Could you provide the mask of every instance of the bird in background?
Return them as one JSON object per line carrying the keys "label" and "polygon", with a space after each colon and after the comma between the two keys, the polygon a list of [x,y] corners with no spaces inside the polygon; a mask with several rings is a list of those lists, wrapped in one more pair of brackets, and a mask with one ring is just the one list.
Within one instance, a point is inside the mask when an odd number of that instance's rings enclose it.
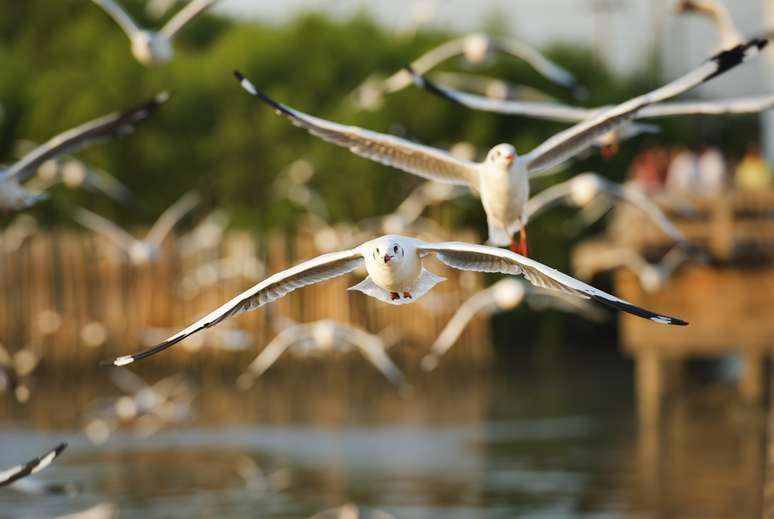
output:
{"label": "bird in background", "polygon": [[[692,71],[662,87],[608,109],[553,136],[525,155],[519,156],[513,146],[505,143],[497,145],[490,150],[483,162],[461,160],[440,149],[422,145],[397,137],[328,121],[304,113],[277,102],[261,91],[239,72],[234,72],[244,90],[270,106],[279,114],[313,135],[370,159],[434,181],[464,185],[478,191],[487,216],[489,231],[489,243],[498,246],[510,246],[513,251],[527,256],[527,243],[525,209],[529,194],[529,179],[553,172],[565,162],[587,149],[601,136],[625,124],[646,107],[683,93],[724,73],[756,56],[768,41],[756,39],[716,55]],[[518,245],[512,236],[519,234]]]}
{"label": "bird in background", "polygon": [[432,243],[404,236],[388,235],[367,242],[353,249],[325,254],[273,275],[247,290],[161,343],[137,353],[119,357],[102,365],[124,366],[162,351],[195,334],[243,312],[258,308],[283,297],[296,289],[345,275],[365,266],[368,276],[349,290],[358,291],[388,304],[399,305],[414,302],[444,279],[424,268],[423,257],[433,254],[444,264],[455,269],[523,276],[535,286],[555,290],[584,299],[589,299],[661,324],[686,325],[685,321],[646,310],[593,287],[536,261],[504,249],[461,242],[448,242]]}
{"label": "bird in background", "polygon": [[259,377],[265,373],[278,359],[286,351],[298,356],[307,356],[349,352],[356,348],[390,383],[399,388],[402,394],[408,394],[411,389],[403,374],[385,351],[397,341],[398,337],[387,333],[372,334],[354,326],[329,319],[305,323],[298,323],[290,319],[284,318],[283,328],[262,350],[237,380],[238,387],[243,390],[249,389]]}
{"label": "bird in background", "polygon": [[648,261],[636,250],[627,246],[619,246],[617,247],[609,247],[592,255],[587,255],[573,258],[573,270],[580,279],[589,280],[599,273],[623,268],[629,270],[637,276],[641,286],[646,292],[651,293],[663,289],[675,273],[686,264],[691,263],[706,264],[707,260],[682,247],[676,246],[670,249],[658,262],[652,263]]}
{"label": "bird in background", "polygon": [[744,38],[738,30],[728,9],[722,2],[715,0],[678,0],[675,5],[675,13],[679,15],[688,14],[697,14],[707,17],[712,23],[718,31],[719,43],[718,47],[723,48],[727,48],[742,43]]}
{"label": "bird in background", "polygon": [[347,503],[340,507],[333,508],[319,512],[307,518],[310,519],[397,519],[395,515],[376,509],[362,507],[354,503]]}
{"label": "bird in background", "polygon": [[113,0],[91,0],[97,5],[103,9],[118,25],[126,34],[130,40],[132,53],[138,62],[146,66],[158,65],[170,62],[174,55],[172,43],[174,38],[181,29],[198,15],[216,3],[219,0],[192,0],[174,16],[158,31],[149,30],[139,27],[130,15],[117,3]]}
{"label": "bird in background", "polygon": [[597,307],[586,300],[573,297],[563,293],[542,289],[511,278],[506,278],[476,293],[461,305],[444,328],[432,346],[430,352],[421,359],[421,366],[424,371],[431,371],[437,368],[441,359],[455,344],[471,320],[479,313],[490,315],[510,311],[525,302],[537,309],[553,308],[567,312],[576,313],[590,320],[601,321],[605,319],[605,314]]}
{"label": "bird in background", "polygon": [[680,245],[687,246],[687,241],[684,235],[669,219],[658,206],[651,201],[643,192],[633,185],[618,184],[593,173],[587,172],[575,176],[566,181],[550,186],[532,197],[527,203],[526,210],[526,217],[529,222],[545,211],[563,202],[582,208],[586,207],[600,197],[614,198],[633,205],[643,211],[663,232]]}
{"label": "bird in background", "polygon": [[[481,65],[494,54],[504,54],[523,60],[545,78],[578,94],[584,91],[570,72],[548,59],[536,49],[519,40],[494,38],[482,33],[473,33],[446,42],[422,55],[411,63],[412,68],[422,74],[428,72],[443,62],[460,55],[471,65]],[[402,69],[385,79],[371,76],[355,90],[351,96],[360,108],[374,110],[381,106],[385,95],[394,93],[411,85],[412,81],[411,75]]]}
{"label": "bird in background", "polygon": [[6,254],[11,254],[17,252],[27,240],[38,232],[39,228],[37,220],[35,217],[25,213],[21,213],[15,218],[5,228],[0,235],[0,251]]}
{"label": "bird in background", "polygon": [[141,266],[158,259],[161,249],[161,244],[177,223],[199,203],[199,195],[190,191],[162,213],[143,239],[138,239],[111,221],[97,214],[82,208],[77,209],[74,217],[80,224],[105,238],[123,251],[134,266]]}
{"label": "bird in background", "polygon": [[0,393],[7,392],[11,394],[18,403],[26,403],[31,398],[31,392],[27,383],[27,379],[38,366],[40,361],[40,356],[31,350],[26,348],[18,350],[12,354],[0,343]]}
{"label": "bird in background", "polygon": [[59,134],[33,150],[9,167],[0,168],[0,210],[20,210],[25,209],[46,198],[46,193],[32,191],[21,185],[34,177],[39,167],[49,160],[66,154],[73,153],[98,141],[115,136],[131,132],[135,126],[146,119],[168,100],[170,94],[163,92],[152,99],[136,107],[120,113],[113,113],[88,122]]}

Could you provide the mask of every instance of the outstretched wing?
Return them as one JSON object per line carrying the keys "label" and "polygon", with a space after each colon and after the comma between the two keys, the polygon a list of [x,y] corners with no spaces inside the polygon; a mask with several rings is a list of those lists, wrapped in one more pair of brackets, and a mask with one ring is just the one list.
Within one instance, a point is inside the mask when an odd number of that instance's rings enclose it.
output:
{"label": "outstretched wing", "polygon": [[33,176],[37,168],[45,161],[66,153],[72,153],[99,140],[121,134],[130,132],[136,124],[146,119],[162,105],[169,97],[168,92],[163,92],[151,100],[137,107],[121,113],[113,113],[91,121],[62,133],[36,148],[6,170],[5,175],[16,176],[18,182],[24,182]]}
{"label": "outstretched wing", "polygon": [[79,208],[76,212],[74,218],[83,226],[103,236],[112,242],[118,247],[127,252],[137,240],[130,234],[111,221],[97,214],[83,208]]}
{"label": "outstretched wing", "polygon": [[23,464],[15,466],[6,470],[0,471],[0,487],[9,485],[20,479],[35,473],[45,468],[53,462],[61,453],[67,447],[67,443],[60,443],[59,445],[45,453]]}
{"label": "outstretched wing", "polygon": [[102,8],[117,23],[130,39],[138,32],[141,30],[128,13],[113,0],[93,0],[93,2]]}
{"label": "outstretched wing", "polygon": [[349,250],[321,255],[270,277],[244,292],[158,345],[135,354],[120,357],[105,364],[120,366],[126,365],[164,350],[195,333],[215,325],[231,317],[246,311],[253,310],[284,296],[296,289],[346,274],[358,268],[364,262],[359,249]]}
{"label": "outstretched wing", "polygon": [[663,324],[686,325],[686,321],[654,313],[638,307],[529,258],[504,249],[460,242],[428,243],[420,243],[418,251],[435,253],[442,262],[453,268],[472,271],[522,275],[531,283],[537,287],[555,290],[585,298],[589,298],[623,311]]}
{"label": "outstretched wing", "polygon": [[247,368],[237,379],[237,383],[240,389],[245,390],[249,389],[258,378],[273,365],[282,354],[291,346],[295,344],[299,341],[308,338],[308,325],[302,324],[297,324],[280,332],[267,344],[256,358],[251,362]]}
{"label": "outstretched wing", "polygon": [[278,114],[286,117],[295,125],[324,140],[346,148],[358,155],[430,180],[454,184],[469,185],[478,189],[478,172],[476,163],[459,159],[439,149],[414,143],[405,139],[352,126],[347,126],[317,118],[291,108],[275,101],[259,90],[239,72],[234,73],[245,90],[274,108]]}
{"label": "outstretched wing", "polygon": [[537,194],[531,197],[527,202],[525,209],[525,220],[529,221],[533,218],[537,217],[539,214],[563,201],[571,192],[571,183],[573,179],[553,185],[541,191]]}
{"label": "outstretched wing", "polygon": [[688,115],[718,115],[759,113],[774,108],[774,94],[730,99],[699,102],[682,102],[660,103],[646,107],[637,115],[638,119]]}
{"label": "outstretched wing", "polygon": [[159,32],[171,40],[185,25],[202,12],[214,4],[219,0],[192,0],[171,19],[163,27]]}
{"label": "outstretched wing", "polygon": [[718,54],[693,71],[658,89],[625,102],[553,136],[524,157],[528,173],[533,176],[551,169],[568,160],[593,144],[596,139],[606,133],[617,128],[634,117],[645,107],[680,94],[728,71],[758,54],[760,50],[767,45],[768,40],[754,39],[749,42]]}
{"label": "outstretched wing", "polygon": [[661,209],[648,198],[645,194],[635,187],[630,185],[622,185],[607,181],[602,184],[604,190],[614,196],[634,205],[646,213],[649,218],[666,234],[679,244],[685,245],[687,241],[684,235],[672,222]]}

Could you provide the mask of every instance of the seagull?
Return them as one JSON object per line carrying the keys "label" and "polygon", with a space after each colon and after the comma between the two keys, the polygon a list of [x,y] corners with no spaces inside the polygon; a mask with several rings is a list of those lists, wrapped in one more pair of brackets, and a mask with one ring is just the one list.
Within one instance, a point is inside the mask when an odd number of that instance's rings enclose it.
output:
{"label": "seagull", "polygon": [[635,250],[629,247],[622,246],[620,247],[613,247],[597,253],[582,260],[578,259],[574,261],[573,269],[581,279],[590,279],[600,272],[624,268],[628,269],[638,277],[640,284],[645,291],[651,293],[662,289],[677,270],[686,263],[692,261],[703,261],[692,257],[685,249],[680,247],[674,247],[662,257],[658,263],[650,263]]}
{"label": "seagull", "polygon": [[590,299],[662,324],[685,325],[684,321],[645,310],[597,289],[536,261],[505,249],[459,242],[432,243],[400,235],[387,235],[364,243],[354,249],[324,254],[271,276],[244,292],[158,345],[134,354],[120,357],[104,364],[123,366],[165,350],[193,334],[213,326],[240,313],[254,309],[281,298],[296,289],[345,275],[364,265],[369,276],[348,290],[358,291],[387,303],[397,305],[412,303],[444,279],[423,268],[423,257],[432,254],[449,267],[464,270],[524,276],[530,283],[541,288],[552,289],[585,299]]}
{"label": "seagull", "polygon": [[[571,73],[548,59],[535,49],[523,42],[512,39],[497,39],[481,33],[473,33],[444,43],[422,55],[411,63],[411,67],[420,73],[426,73],[441,63],[454,57],[462,55],[470,64],[481,65],[494,53],[506,54],[525,61],[544,77],[578,94],[583,92],[577,81]],[[411,85],[412,81],[411,75],[402,69],[384,80],[370,77],[355,90],[354,96],[360,107],[367,109],[375,109],[379,107],[384,95],[394,93]]]}
{"label": "seagull", "polygon": [[221,243],[230,218],[227,212],[222,209],[216,209],[211,212],[203,219],[190,231],[181,236],[178,240],[179,246],[179,251],[182,257],[187,258],[197,254],[202,254],[206,255],[216,252]]}
{"label": "seagull", "polygon": [[307,323],[294,323],[282,330],[261,352],[237,380],[237,385],[244,390],[249,389],[258,377],[267,371],[285,351],[304,355],[334,352],[347,352],[355,348],[392,384],[404,391],[409,389],[403,374],[390,358],[385,351],[389,346],[382,336],[371,334],[356,327],[329,319]]}
{"label": "seagull", "polygon": [[459,90],[472,91],[492,99],[521,99],[535,101],[555,101],[555,98],[537,89],[527,86],[514,84],[499,78],[477,74],[445,72],[432,73],[432,77],[443,84]]}
{"label": "seagull", "polygon": [[[414,74],[415,83],[424,90],[471,109],[508,115],[513,115],[566,123],[577,123],[599,115],[612,108],[611,105],[591,108],[572,106],[559,103],[493,99],[488,97],[455,90],[438,84],[423,75]],[[774,93],[754,96],[708,101],[688,101],[657,103],[646,106],[636,113],[634,119],[648,119],[692,115],[717,115],[758,113],[774,108]]]}
{"label": "seagull", "polygon": [[417,221],[425,210],[430,206],[449,201],[455,200],[467,194],[469,190],[461,186],[427,181],[415,188],[401,203],[393,213],[404,225],[408,226]]}
{"label": "seagull", "polygon": [[593,173],[588,172],[577,175],[566,181],[552,186],[535,195],[527,202],[526,209],[527,221],[531,220],[544,211],[564,201],[568,202],[577,207],[586,207],[600,196],[616,198],[629,203],[639,208],[646,213],[653,222],[666,234],[678,243],[684,246],[688,243],[685,237],[668,218],[647,196],[634,186],[615,183]]}
{"label": "seagull", "polygon": [[[414,143],[404,139],[352,126],[346,126],[308,115],[275,101],[259,90],[239,72],[234,73],[247,92],[273,107],[278,114],[287,117],[294,124],[322,139],[347,148],[354,153],[428,179],[448,183],[466,185],[478,191],[488,219],[490,244],[501,246],[511,245],[512,250],[527,255],[527,249],[524,210],[529,194],[529,178],[547,173],[592,145],[596,139],[627,122],[645,107],[679,94],[711,79],[748,60],[767,44],[767,40],[753,40],[748,43],[717,54],[693,71],[659,89],[632,99],[557,134],[547,140],[526,155],[518,156],[514,147],[509,144],[499,144],[490,150],[485,160],[479,163],[458,159],[439,149]],[[512,237],[515,232],[520,232],[520,242],[518,247]]]}
{"label": "seagull", "polygon": [[19,210],[27,208],[45,198],[46,194],[27,190],[21,184],[35,176],[37,169],[48,160],[64,154],[74,152],[100,140],[117,135],[130,132],[135,125],[146,119],[162,105],[169,97],[169,93],[163,92],[151,100],[125,112],[106,115],[59,134],[36,148],[14,164],[6,168],[0,168],[0,209],[9,210]]}
{"label": "seagull", "polygon": [[43,163],[38,170],[36,176],[25,186],[39,192],[44,192],[58,184],[62,184],[70,189],[83,188],[93,192],[102,192],[113,200],[124,205],[129,205],[136,200],[135,196],[127,187],[104,170],[92,167],[77,159],[70,157],[59,159],[50,159]]}
{"label": "seagull", "polygon": [[84,226],[103,236],[126,253],[131,263],[136,266],[142,266],[158,258],[161,244],[177,223],[189,212],[194,208],[199,201],[199,197],[194,193],[188,193],[163,212],[151,228],[144,239],[139,240],[109,220],[90,211],[81,208],[76,212],[75,219]]}
{"label": "seagull", "polygon": [[593,306],[586,300],[574,298],[563,293],[537,288],[523,282],[509,278],[505,278],[485,289],[478,292],[469,298],[455,313],[432,346],[430,352],[421,359],[421,368],[426,371],[433,371],[438,365],[441,357],[446,354],[456,342],[468,324],[478,313],[483,312],[490,315],[512,310],[526,300],[530,305],[534,304],[542,308],[549,307],[554,307],[561,310],[578,313],[590,319],[598,321],[603,319],[597,307]]}
{"label": "seagull", "polygon": [[340,507],[328,509],[310,516],[308,519],[397,519],[394,515],[380,510],[361,507],[353,503],[348,503]]}
{"label": "seagull", "polygon": [[699,14],[708,17],[716,27],[718,31],[721,47],[726,48],[739,44],[744,40],[742,36],[738,31],[728,10],[724,4],[715,0],[679,0],[675,6],[675,11],[678,15],[682,14],[691,13]]}
{"label": "seagull", "polygon": [[38,232],[38,223],[36,218],[28,214],[20,214],[4,229],[0,235],[0,249],[3,253],[8,254],[18,251],[27,240]]}
{"label": "seagull", "polygon": [[328,209],[322,197],[317,191],[312,188],[309,184],[316,171],[312,163],[305,159],[297,159],[290,164],[278,175],[273,184],[272,188],[276,199],[281,200],[286,199],[297,207],[305,209],[323,218],[329,218]]}
{"label": "seagull", "polygon": [[0,487],[6,486],[37,472],[49,466],[67,447],[67,443],[60,443],[57,446],[43,454],[23,464],[18,465],[8,469],[0,471]]}
{"label": "seagull", "polygon": [[265,273],[265,264],[257,258],[251,255],[233,255],[223,258],[217,259],[201,264],[183,277],[180,282],[181,293],[184,298],[189,299],[197,295],[203,289],[211,287],[233,279],[243,279],[254,282],[260,279]]}
{"label": "seagull", "polygon": [[214,4],[219,0],[193,0],[183,8],[158,31],[151,31],[140,28],[126,11],[113,0],[91,0],[104,10],[120,27],[130,39],[132,52],[137,61],[146,66],[163,64],[169,62],[173,57],[172,41],[175,36],[185,25],[202,12]]}

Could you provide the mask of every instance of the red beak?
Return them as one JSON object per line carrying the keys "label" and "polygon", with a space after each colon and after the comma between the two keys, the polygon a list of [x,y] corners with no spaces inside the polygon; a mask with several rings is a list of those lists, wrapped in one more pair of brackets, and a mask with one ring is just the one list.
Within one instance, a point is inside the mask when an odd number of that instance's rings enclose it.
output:
{"label": "red beak", "polygon": [[390,262],[389,261],[392,259],[392,256],[385,254],[383,258],[385,264]]}
{"label": "red beak", "polygon": [[504,158],[510,162],[511,161],[514,159],[514,155],[512,154],[508,154],[510,155],[506,155]]}

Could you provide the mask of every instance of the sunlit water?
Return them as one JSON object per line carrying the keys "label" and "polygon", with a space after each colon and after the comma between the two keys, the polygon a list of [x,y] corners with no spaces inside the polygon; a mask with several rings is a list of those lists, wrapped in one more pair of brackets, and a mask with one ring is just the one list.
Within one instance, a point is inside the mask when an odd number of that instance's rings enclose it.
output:
{"label": "sunlit water", "polygon": [[[106,500],[118,504],[121,518],[261,517],[302,518],[350,502],[391,513],[398,518],[637,517],[752,517],[759,514],[763,447],[762,416],[736,403],[732,389],[705,385],[672,405],[660,434],[638,431],[635,420],[631,365],[612,351],[593,353],[580,349],[545,357],[535,354],[499,362],[497,369],[466,370],[444,366],[432,375],[409,372],[416,389],[412,398],[404,399],[358,358],[328,366],[322,361],[283,362],[248,393],[235,390],[232,377],[190,374],[198,389],[191,420],[142,439],[126,429],[115,434],[103,445],[93,446],[80,430],[89,401],[120,393],[105,380],[104,372],[40,378],[28,406],[17,406],[5,396],[0,407],[0,467],[7,467],[42,452],[62,439],[71,445],[53,465],[36,476],[39,481],[77,484],[81,492],[72,496],[30,495],[0,488],[0,517],[49,517],[81,510]],[[251,459],[266,477],[245,479],[238,468],[250,465]],[[154,380],[147,368],[158,361],[150,361],[136,370]]]}

